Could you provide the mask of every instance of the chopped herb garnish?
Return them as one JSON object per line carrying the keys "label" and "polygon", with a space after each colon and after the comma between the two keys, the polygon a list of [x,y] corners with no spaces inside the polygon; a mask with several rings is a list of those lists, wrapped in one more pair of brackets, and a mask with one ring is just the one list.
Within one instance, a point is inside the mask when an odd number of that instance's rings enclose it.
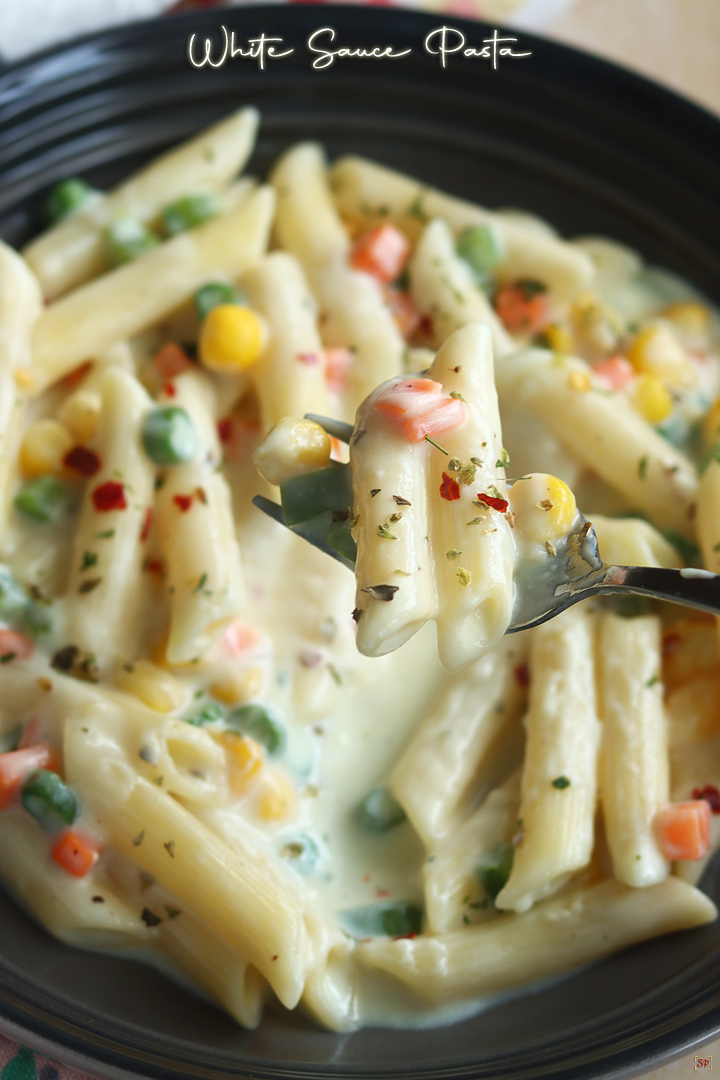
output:
{"label": "chopped herb garnish", "polygon": [[92,591],[100,585],[103,579],[99,576],[98,578],[88,579],[82,582],[78,589],[78,593],[82,594],[86,594]]}
{"label": "chopped herb garnish", "polygon": [[132,840],[132,845],[137,847],[141,845],[145,837],[145,831],[143,828]]}
{"label": "chopped herb garnish", "polygon": [[17,654],[14,652],[8,652],[0,656],[0,664],[5,664],[9,663],[14,660]]}
{"label": "chopped herb garnish", "polygon": [[342,685],[342,677],[340,673],[337,669],[332,663],[328,663],[328,670],[336,685]]}
{"label": "chopped herb garnish", "polygon": [[648,680],[646,684],[646,688],[651,688],[655,685],[660,682],[659,676],[655,675]]}
{"label": "chopped herb garnish", "polygon": [[153,781],[157,786],[163,786],[164,782],[164,776],[162,775],[158,775],[160,776],[155,777]]}
{"label": "chopped herb garnish", "polygon": [[391,601],[399,587],[386,584],[365,587],[360,590],[369,594],[374,598],[383,601]]}
{"label": "chopped herb garnish", "polygon": [[162,920],[147,907],[142,910],[141,917],[142,921],[150,928],[154,927],[160,924]]}
{"label": "chopped herb garnish", "polygon": [[641,480],[645,479],[647,470],[648,462],[648,455],[644,455],[639,459],[638,466],[638,475]]}
{"label": "chopped herb garnish", "polygon": [[207,582],[207,578],[208,576],[206,572],[204,572],[199,579],[197,583],[193,589],[193,593],[198,593],[203,589]]}
{"label": "chopped herb garnish", "polygon": [[470,583],[471,579],[471,575],[469,571],[463,568],[458,567],[456,571],[456,575],[460,583],[464,587],[468,587]]}
{"label": "chopped herb garnish", "polygon": [[412,505],[410,501],[402,497],[397,495],[391,496],[397,505],[408,506]]}
{"label": "chopped herb garnish", "polygon": [[510,458],[506,449],[503,447],[501,449],[500,456],[496,462],[495,467],[500,468],[507,469],[510,465]]}
{"label": "chopped herb garnish", "polygon": [[377,535],[382,538],[392,540],[397,540],[398,538],[396,534],[392,532],[390,525],[393,518],[399,519],[401,515],[394,515],[394,514],[389,517],[382,523],[378,526]]}
{"label": "chopped herb garnish", "polygon": [[375,489],[370,489],[370,496],[374,498],[382,489],[377,488]]}
{"label": "chopped herb garnish", "polygon": [[175,840],[170,840],[163,843],[163,846],[171,858],[174,858],[175,852]]}
{"label": "chopped herb garnish", "polygon": [[98,561],[98,557],[97,553],[85,550],[80,568],[80,573],[91,567],[96,565]]}
{"label": "chopped herb garnish", "polygon": [[425,437],[425,441],[427,441],[436,448],[441,451],[444,455],[449,456],[448,451],[443,448],[438,444],[431,439],[427,434]]}
{"label": "chopped herb garnish", "polygon": [[539,295],[547,292],[547,285],[542,282],[535,279],[520,279],[514,283],[516,288],[522,292],[524,299],[529,300]]}
{"label": "chopped herb garnish", "polygon": [[447,466],[449,471],[457,472],[461,470],[463,466],[462,461],[456,457],[452,457],[449,461]]}
{"label": "chopped herb garnish", "polygon": [[545,543],[545,547],[547,554],[551,557],[557,557],[557,550],[555,546],[551,541],[547,540]]}
{"label": "chopped herb garnish", "polygon": [[552,786],[559,790],[563,790],[571,785],[571,782],[566,776],[562,775],[552,781]]}
{"label": "chopped herb garnish", "polygon": [[458,476],[458,481],[464,485],[469,486],[474,482],[477,469],[476,463],[471,462],[459,469]]}
{"label": "chopped herb garnish", "polygon": [[178,917],[182,913],[181,910],[170,905],[165,905],[165,909],[169,920],[172,920]]}
{"label": "chopped herb garnish", "polygon": [[482,857],[477,869],[477,875],[488,896],[493,902],[507,882],[512,868],[514,857],[514,846],[506,841],[500,841],[488,852]]}
{"label": "chopped herb garnish", "polygon": [[467,401],[462,394],[458,391],[451,391],[449,395],[451,398],[462,401],[462,402],[467,403]]}
{"label": "chopped herb garnish", "polygon": [[422,205],[427,193],[421,190],[409,205],[406,211],[406,215],[425,223],[430,219]]}
{"label": "chopped herb garnish", "polygon": [[446,558],[449,560],[453,560],[462,554],[461,550],[456,549],[452,548],[454,549],[449,549],[446,553]]}
{"label": "chopped herb garnish", "polygon": [[353,622],[358,623],[363,613],[363,609],[355,608],[352,613]]}
{"label": "chopped herb garnish", "polygon": [[115,534],[115,529],[109,529],[95,534],[95,539],[106,539],[113,538]]}

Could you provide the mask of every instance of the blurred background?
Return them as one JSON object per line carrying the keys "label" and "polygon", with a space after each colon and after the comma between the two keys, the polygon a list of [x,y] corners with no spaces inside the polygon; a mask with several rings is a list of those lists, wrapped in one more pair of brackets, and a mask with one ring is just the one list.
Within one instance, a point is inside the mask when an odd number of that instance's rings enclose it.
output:
{"label": "blurred background", "polygon": [[[540,33],[609,58],[655,78],[720,113],[720,0],[353,0],[384,6],[418,7],[451,16],[476,17]],[[0,56],[7,61],[18,59],[34,51],[81,34],[124,22],[180,10],[229,6],[226,0],[91,0],[0,0]]]}

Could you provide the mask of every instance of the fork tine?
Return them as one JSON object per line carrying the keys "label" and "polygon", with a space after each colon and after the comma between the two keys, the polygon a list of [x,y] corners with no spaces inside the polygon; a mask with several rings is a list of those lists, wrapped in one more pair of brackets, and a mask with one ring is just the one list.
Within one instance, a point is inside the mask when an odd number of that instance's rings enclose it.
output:
{"label": "fork tine", "polygon": [[302,524],[297,524],[290,528],[285,522],[281,506],[263,496],[258,495],[253,497],[252,503],[265,514],[281,525],[297,535],[325,554],[330,556],[347,568],[354,572],[354,563],[313,534],[310,530],[305,530]]}
{"label": "fork tine", "polygon": [[329,435],[345,443],[349,443],[353,432],[353,426],[345,422],[317,414],[306,413],[304,418],[319,424]]}

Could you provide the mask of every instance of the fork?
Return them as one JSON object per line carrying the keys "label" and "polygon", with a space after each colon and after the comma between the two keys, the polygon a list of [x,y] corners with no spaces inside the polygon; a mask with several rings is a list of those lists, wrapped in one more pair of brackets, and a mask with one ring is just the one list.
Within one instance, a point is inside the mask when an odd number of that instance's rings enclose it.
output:
{"label": "fork", "polygon": [[[533,564],[520,564],[515,573],[515,602],[508,633],[529,629],[551,619],[581,600],[600,595],[634,595],[663,600],[720,615],[720,576],[705,570],[693,568],[677,569],[608,565],[600,558],[596,534],[590,521],[578,513],[578,524],[574,531],[555,545],[556,554],[547,558],[541,578]],[[304,418],[319,423],[331,437],[349,444],[353,431],[352,425],[316,414],[306,414]],[[353,571],[354,562],[297,523],[291,530]],[[252,500],[255,506],[282,525],[286,525],[281,506],[262,496],[255,496]]]}

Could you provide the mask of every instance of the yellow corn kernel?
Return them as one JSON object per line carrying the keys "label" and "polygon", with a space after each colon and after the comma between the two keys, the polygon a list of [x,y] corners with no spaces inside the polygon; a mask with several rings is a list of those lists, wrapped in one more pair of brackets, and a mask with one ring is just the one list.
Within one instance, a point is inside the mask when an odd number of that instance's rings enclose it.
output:
{"label": "yellow corn kernel", "polygon": [[685,301],[672,304],[663,312],[663,317],[671,322],[683,340],[690,344],[698,344],[706,340],[710,324],[710,315],[707,307],[696,301]]}
{"label": "yellow corn kernel", "polygon": [[608,354],[617,348],[620,334],[620,323],[614,310],[600,300],[595,294],[589,292],[581,295],[573,304],[570,311],[570,320],[577,349],[584,355],[588,354],[595,358]]}
{"label": "yellow corn kernel", "polygon": [[659,423],[669,415],[673,407],[673,399],[663,383],[657,376],[650,374],[642,374],[636,380],[631,393],[631,402],[634,407],[647,422],[654,424]]}
{"label": "yellow corn kernel", "polygon": [[225,750],[229,771],[230,786],[236,794],[243,794],[256,782],[263,767],[265,759],[265,753],[263,748],[256,740],[232,731],[211,732],[213,737]]}
{"label": "yellow corn kernel", "polygon": [[638,334],[627,351],[627,357],[638,372],[651,374],[672,385],[693,389],[697,382],[697,373],[690,358],[669,326],[657,324],[647,327]]}
{"label": "yellow corn kernel", "polygon": [[254,667],[244,670],[239,670],[229,665],[227,670],[220,673],[209,688],[211,696],[228,705],[237,705],[258,696],[262,691],[264,683],[264,673],[262,668]]}
{"label": "yellow corn kernel", "polygon": [[588,392],[591,388],[591,379],[588,372],[579,370],[572,370],[568,377],[568,386],[574,391],[583,393]]}
{"label": "yellow corn kernel", "polygon": [[199,340],[199,353],[202,363],[212,370],[226,374],[233,374],[244,370],[256,363],[264,347],[266,332],[261,318],[249,308],[233,304],[221,304],[212,309],[202,323]]}
{"label": "yellow corn kernel", "polygon": [[576,519],[577,509],[575,497],[568,485],[558,478],[549,474],[535,473],[518,480],[511,486],[508,497],[514,517],[516,534],[541,544],[555,541],[569,533]]}
{"label": "yellow corn kernel", "polygon": [[183,706],[187,700],[188,692],[186,686],[165,670],[146,660],[138,660],[121,669],[115,677],[115,685],[120,689],[136,697],[151,709],[161,713],[168,713]]}
{"label": "yellow corn kernel", "polygon": [[62,471],[64,458],[74,445],[73,437],[64,426],[56,420],[47,418],[35,422],[25,431],[20,448],[19,457],[20,470],[28,477],[57,474]]}
{"label": "yellow corn kernel", "polygon": [[24,368],[16,368],[13,372],[14,381],[19,388],[25,390],[33,390],[36,385],[36,379],[30,371]]}
{"label": "yellow corn kernel", "polygon": [[574,350],[574,340],[572,334],[564,327],[558,324],[549,324],[542,332],[549,348],[556,353],[563,355],[571,354]]}
{"label": "yellow corn kernel", "polygon": [[329,466],[332,444],[327,432],[315,422],[285,417],[279,421],[253,455],[254,462],[261,475],[270,483],[278,485],[291,478]]}
{"label": "yellow corn kernel", "polygon": [[297,794],[291,780],[284,774],[275,770],[267,770],[261,780],[256,805],[257,812],[260,818],[266,821],[285,821],[296,815],[297,809]]}
{"label": "yellow corn kernel", "polygon": [[91,441],[96,432],[101,406],[101,394],[88,390],[80,389],[66,398],[58,413],[59,420],[64,424],[79,443],[84,445]]}
{"label": "yellow corn kernel", "polygon": [[710,449],[720,438],[720,397],[718,397],[707,412],[703,420],[702,430],[704,449]]}

